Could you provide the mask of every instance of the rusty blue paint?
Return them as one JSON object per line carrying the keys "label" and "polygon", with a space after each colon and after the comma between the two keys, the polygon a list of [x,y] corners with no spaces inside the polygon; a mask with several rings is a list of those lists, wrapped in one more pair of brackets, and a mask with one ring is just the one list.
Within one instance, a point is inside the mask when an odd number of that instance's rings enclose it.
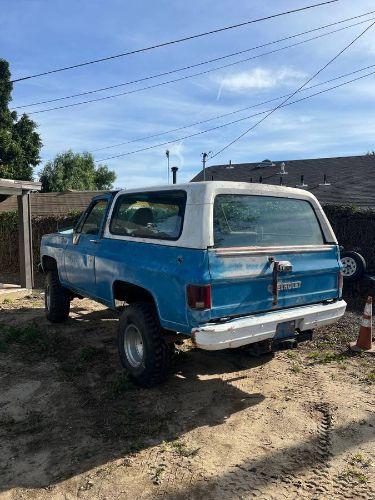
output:
{"label": "rusty blue paint", "polygon": [[[280,291],[277,307],[272,306],[272,267],[267,260],[267,255],[221,257],[211,250],[187,249],[150,243],[143,243],[102,238],[97,244],[91,244],[89,235],[82,235],[78,245],[72,245],[72,235],[64,235],[65,249],[61,249],[61,236],[51,235],[43,239],[43,244],[49,246],[49,254],[57,259],[61,282],[76,292],[114,308],[113,283],[117,280],[122,280],[145,288],[154,296],[162,327],[188,334],[191,329],[214,319],[232,316],[239,316],[321,302],[325,300],[338,298],[338,283],[337,278],[340,265],[336,246],[327,246],[327,250],[318,252],[278,253],[276,257],[292,262],[293,271],[279,275],[279,282],[288,283],[301,282],[301,287]],[[195,311],[188,308],[186,301],[186,287],[187,283],[198,284],[212,284],[212,310]]]}
{"label": "rusty blue paint", "polygon": [[[279,287],[277,304],[273,304],[272,277],[273,265],[269,263],[267,254],[256,255],[226,256],[214,251],[209,251],[209,261],[212,291],[212,316],[217,317],[243,315],[316,303],[326,300],[338,298],[338,274],[340,267],[337,245],[328,246],[322,251],[303,251],[296,253],[290,253],[286,247],[284,251],[270,252],[276,259],[289,261],[293,266],[292,271],[279,274],[278,279]],[[286,285],[284,290],[280,284]],[[300,286],[292,286],[298,282]]]}

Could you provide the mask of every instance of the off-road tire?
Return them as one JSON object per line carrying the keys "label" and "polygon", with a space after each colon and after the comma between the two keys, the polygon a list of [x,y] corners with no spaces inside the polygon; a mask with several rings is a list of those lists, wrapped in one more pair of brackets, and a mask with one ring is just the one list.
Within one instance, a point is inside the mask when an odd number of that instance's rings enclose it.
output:
{"label": "off-road tire", "polygon": [[68,291],[61,285],[57,271],[53,270],[47,273],[45,281],[45,306],[46,316],[49,321],[53,323],[60,323],[65,321],[69,318],[70,304],[70,296]]}
{"label": "off-road tire", "polygon": [[[118,333],[118,350],[121,362],[132,382],[141,387],[152,387],[161,383],[167,378],[170,361],[170,350],[164,337],[157,313],[153,304],[145,302],[137,302],[130,305],[126,306],[120,318]],[[125,337],[128,328],[131,324],[135,325],[142,338],[143,348],[143,356],[141,365],[137,367],[133,366],[127,355],[125,347]]]}

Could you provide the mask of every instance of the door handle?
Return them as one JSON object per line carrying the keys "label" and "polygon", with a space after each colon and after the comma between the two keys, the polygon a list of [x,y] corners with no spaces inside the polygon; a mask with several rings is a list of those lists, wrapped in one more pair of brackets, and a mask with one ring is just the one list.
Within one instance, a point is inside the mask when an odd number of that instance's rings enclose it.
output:
{"label": "door handle", "polygon": [[99,240],[91,239],[88,241],[95,244],[98,244],[99,242]]}

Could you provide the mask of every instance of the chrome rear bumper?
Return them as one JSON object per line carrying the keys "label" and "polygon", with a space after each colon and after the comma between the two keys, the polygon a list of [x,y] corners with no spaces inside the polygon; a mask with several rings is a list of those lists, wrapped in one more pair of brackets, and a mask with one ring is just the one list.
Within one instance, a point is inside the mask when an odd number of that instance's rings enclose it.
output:
{"label": "chrome rear bumper", "polygon": [[343,299],[332,303],[316,304],[292,308],[284,310],[270,312],[234,319],[221,323],[208,323],[192,330],[192,338],[195,345],[201,349],[210,350],[217,350],[231,348],[235,348],[268,339],[272,339],[276,335],[277,324],[288,321],[295,321],[296,329],[303,331],[308,330],[335,322],[344,315],[346,308],[346,303]]}

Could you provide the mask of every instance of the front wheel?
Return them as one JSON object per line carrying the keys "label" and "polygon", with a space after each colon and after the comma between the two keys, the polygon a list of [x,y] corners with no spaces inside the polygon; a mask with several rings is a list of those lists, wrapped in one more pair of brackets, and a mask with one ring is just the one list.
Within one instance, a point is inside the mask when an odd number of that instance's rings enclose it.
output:
{"label": "front wheel", "polygon": [[46,316],[49,321],[53,323],[60,323],[65,321],[69,318],[70,304],[70,297],[67,291],[60,283],[57,271],[49,271],[46,276],[45,285],[45,306]]}
{"label": "front wheel", "polygon": [[126,307],[121,316],[119,324],[118,339],[118,349],[121,362],[129,375],[129,378],[137,385],[144,387],[151,387],[159,384],[164,381],[167,375],[169,363],[169,350],[163,334],[155,308],[152,304],[145,302],[137,302]]}

